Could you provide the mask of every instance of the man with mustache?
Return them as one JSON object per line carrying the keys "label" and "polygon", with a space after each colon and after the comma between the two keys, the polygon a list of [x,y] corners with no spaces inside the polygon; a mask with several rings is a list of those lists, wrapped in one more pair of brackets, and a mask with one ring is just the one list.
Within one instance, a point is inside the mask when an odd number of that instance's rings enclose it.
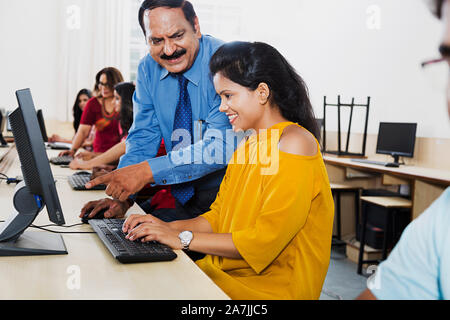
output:
{"label": "man with mustache", "polygon": [[[148,185],[171,186],[171,191],[176,201],[175,209],[162,209],[151,213],[166,222],[193,218],[207,211],[215,199],[224,174],[227,161],[226,155],[234,153],[235,143],[227,142],[226,131],[232,128],[226,115],[219,111],[220,97],[216,94],[209,70],[209,59],[223,43],[215,38],[201,35],[199,22],[191,3],[183,0],[145,0],[139,11],[139,21],[149,47],[149,54],[140,62],[135,93],[133,100],[135,119],[127,140],[127,152],[121,159],[118,170],[92,181],[87,185],[88,189],[98,184],[108,184],[106,193],[114,199],[106,199],[88,203],[82,210],[80,217],[93,208],[90,214],[91,219],[102,209],[109,208],[104,214],[106,218],[122,218],[133,202],[130,198]],[[163,138],[166,146],[167,156],[155,158]],[[210,150],[215,150],[214,161],[209,160]]]}
{"label": "man with mustache", "polygon": [[[357,298],[363,300],[446,300],[450,299],[450,278],[447,274],[450,270],[450,187],[423,213],[405,229],[399,242],[394,249],[387,260],[380,265],[370,283],[370,287]],[[444,38],[439,50],[443,58],[433,61],[450,64],[450,0],[433,0],[433,12],[444,21]],[[448,112],[450,117],[450,82],[447,91],[447,102]]]}

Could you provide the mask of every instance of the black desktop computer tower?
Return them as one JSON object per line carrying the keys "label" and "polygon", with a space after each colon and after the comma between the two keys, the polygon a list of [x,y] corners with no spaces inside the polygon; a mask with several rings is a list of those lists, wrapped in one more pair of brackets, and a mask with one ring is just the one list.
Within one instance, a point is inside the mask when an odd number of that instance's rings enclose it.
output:
{"label": "black desktop computer tower", "polygon": [[[383,241],[386,228],[386,221],[387,209],[366,202],[362,202],[361,212],[365,212],[367,215],[366,240],[367,245],[375,249],[383,249]],[[388,249],[393,247],[400,238],[403,231],[410,222],[411,220],[411,209],[396,209],[396,213],[393,215],[391,227],[391,231],[387,235],[387,245]],[[397,193],[381,189],[362,190],[362,196],[405,197]],[[361,219],[359,219],[359,224],[356,230],[356,238],[359,242],[361,238]]]}

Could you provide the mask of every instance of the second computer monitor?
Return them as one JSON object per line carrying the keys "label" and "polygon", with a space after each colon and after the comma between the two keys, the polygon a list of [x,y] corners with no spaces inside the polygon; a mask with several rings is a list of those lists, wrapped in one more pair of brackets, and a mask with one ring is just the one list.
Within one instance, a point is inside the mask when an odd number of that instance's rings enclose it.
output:
{"label": "second computer monitor", "polygon": [[393,156],[397,164],[400,156],[412,158],[414,154],[417,127],[417,123],[392,123],[382,122],[380,124],[376,152],[379,154],[387,154]]}
{"label": "second computer monitor", "polygon": [[40,129],[44,142],[48,142],[48,137],[47,133],[44,119],[42,110],[38,110],[37,113],[37,117]]}

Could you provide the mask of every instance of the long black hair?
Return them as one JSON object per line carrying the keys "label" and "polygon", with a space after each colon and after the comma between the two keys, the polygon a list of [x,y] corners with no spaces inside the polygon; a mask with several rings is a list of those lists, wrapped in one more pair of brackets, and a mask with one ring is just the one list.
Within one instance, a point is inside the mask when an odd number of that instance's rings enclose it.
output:
{"label": "long black hair", "polygon": [[[95,77],[96,83],[95,88],[99,90],[100,79],[103,74],[106,76],[107,80],[107,84],[110,89],[114,89],[115,85],[124,81],[122,74],[117,68],[113,67],[107,67],[100,70],[96,75],[96,79]],[[97,91],[97,97],[102,99],[101,92]]]}
{"label": "long black hair", "polygon": [[270,90],[270,101],[279,108],[282,116],[288,120],[299,124],[309,131],[317,138],[320,136],[319,130],[316,121],[306,85],[301,77],[282,55],[273,47],[267,44],[259,42],[232,42],[221,46],[211,59],[210,64],[210,70],[213,76],[219,73],[234,82],[251,90],[256,90],[261,83],[266,83]]}
{"label": "long black hair", "polygon": [[83,111],[79,106],[79,100],[82,95],[86,95],[89,99],[92,98],[92,93],[90,90],[86,89],[81,89],[77,95],[73,108],[73,114],[74,120],[73,124],[75,131],[76,132],[77,132],[79,127]]}
{"label": "long black hair", "polygon": [[120,97],[122,102],[120,112],[120,124],[125,135],[127,134],[132,125],[133,121],[133,104],[132,100],[135,89],[135,85],[130,82],[124,82],[117,84],[114,88]]}

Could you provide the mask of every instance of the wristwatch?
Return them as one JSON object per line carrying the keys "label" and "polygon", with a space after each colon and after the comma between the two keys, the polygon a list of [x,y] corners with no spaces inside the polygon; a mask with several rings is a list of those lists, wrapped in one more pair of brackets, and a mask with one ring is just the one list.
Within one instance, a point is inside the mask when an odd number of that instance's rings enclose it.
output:
{"label": "wristwatch", "polygon": [[193,238],[193,233],[190,231],[184,231],[180,233],[178,237],[179,237],[180,240],[183,247],[183,250],[189,250],[189,247],[191,242]]}

